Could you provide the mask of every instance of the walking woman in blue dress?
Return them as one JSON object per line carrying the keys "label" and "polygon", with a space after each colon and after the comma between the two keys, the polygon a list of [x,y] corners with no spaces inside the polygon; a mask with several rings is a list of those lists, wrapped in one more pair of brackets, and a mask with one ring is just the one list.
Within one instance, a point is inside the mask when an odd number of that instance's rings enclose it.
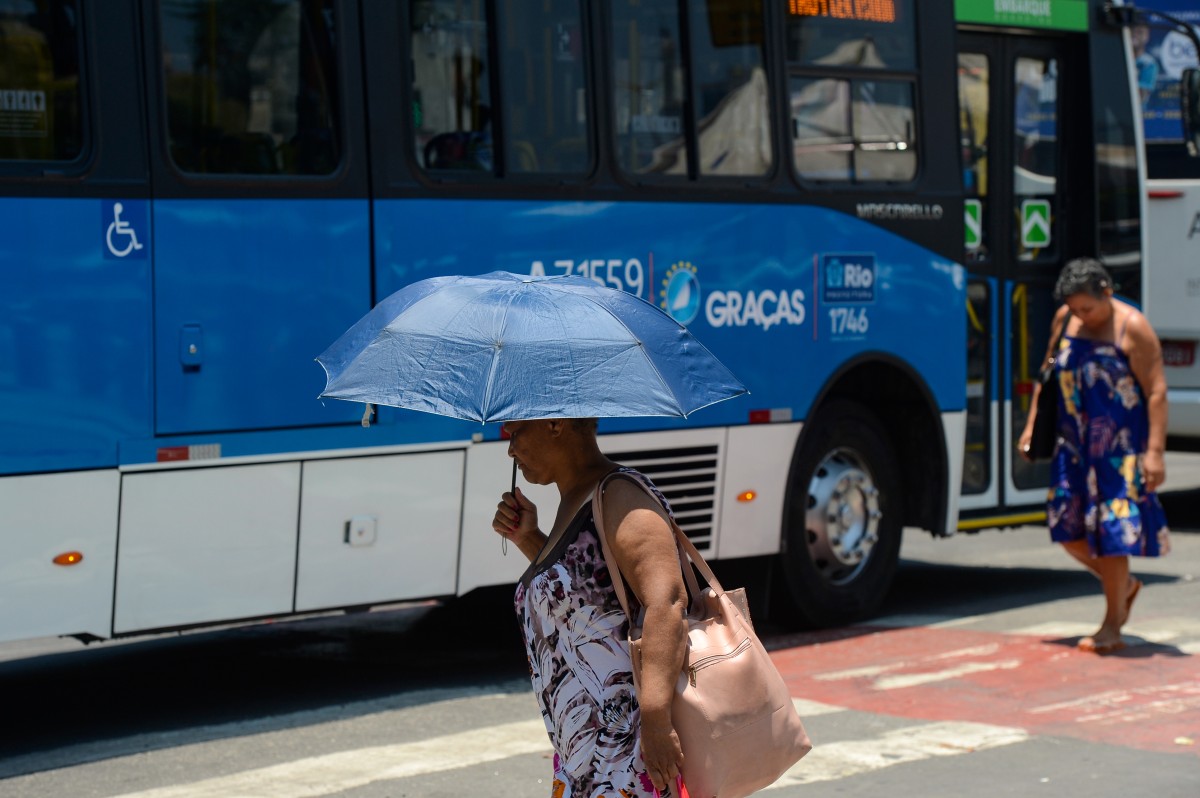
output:
{"label": "walking woman in blue dress", "polygon": [[[1160,340],[1145,317],[1137,309],[1113,296],[1112,279],[1099,260],[1081,257],[1066,264],[1055,287],[1055,298],[1063,303],[1054,317],[1047,360],[1053,363],[1060,385],[1057,432],[1047,510],[1051,538],[1102,581],[1107,610],[1098,632],[1079,640],[1079,648],[1103,654],[1125,647],[1120,635],[1142,583],[1130,573],[1129,556],[1161,556],[1169,551],[1169,531],[1156,491],[1165,481],[1164,453],[1167,417],[1166,385]],[[1018,445],[1023,453],[1028,453],[1035,418],[1038,392],[1035,387],[1033,407]]]}

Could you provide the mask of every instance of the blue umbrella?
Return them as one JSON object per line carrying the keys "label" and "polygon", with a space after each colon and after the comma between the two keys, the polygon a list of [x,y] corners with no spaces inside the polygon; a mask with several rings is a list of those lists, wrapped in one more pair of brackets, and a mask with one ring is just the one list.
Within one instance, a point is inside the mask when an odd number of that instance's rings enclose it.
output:
{"label": "blue umbrella", "polygon": [[404,408],[482,422],[546,418],[683,416],[748,391],[690,332],[664,312],[638,297],[577,276],[528,277],[499,271],[480,276],[445,276],[417,281],[383,300],[316,359],[327,373],[327,386],[320,396]]}

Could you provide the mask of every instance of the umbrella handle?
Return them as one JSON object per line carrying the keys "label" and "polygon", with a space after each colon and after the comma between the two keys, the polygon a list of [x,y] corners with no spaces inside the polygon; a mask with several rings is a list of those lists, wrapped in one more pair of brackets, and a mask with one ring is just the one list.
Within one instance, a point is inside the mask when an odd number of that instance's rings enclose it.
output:
{"label": "umbrella handle", "polygon": [[[512,476],[510,492],[515,497],[517,470],[517,462],[514,457],[513,461]],[[502,535],[502,553],[505,557],[507,554],[507,537]],[[520,519],[520,515],[519,504],[518,507],[518,523]]]}

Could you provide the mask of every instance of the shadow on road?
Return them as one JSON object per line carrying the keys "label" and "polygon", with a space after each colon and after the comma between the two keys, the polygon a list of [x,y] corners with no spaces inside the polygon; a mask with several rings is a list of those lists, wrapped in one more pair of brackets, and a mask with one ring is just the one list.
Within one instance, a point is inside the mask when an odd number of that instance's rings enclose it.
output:
{"label": "shadow on road", "polygon": [[497,606],[495,594],[467,596],[462,605],[318,618],[164,637],[121,644],[98,644],[68,652],[0,662],[0,695],[4,696],[4,723],[0,725],[0,778],[150,750],[329,721],[444,699],[466,687],[493,692],[528,690],[528,668],[511,606],[510,587]]}
{"label": "shadow on road", "polygon": [[[915,560],[902,560],[893,588],[885,607],[885,615],[917,615],[934,614],[951,618],[959,618],[1026,607],[1051,601],[1101,595],[1098,581],[1086,571],[1046,568],[949,565]],[[1147,585],[1177,582],[1177,576],[1138,573]]]}
{"label": "shadow on road", "polygon": [[[1156,657],[1185,657],[1192,656],[1174,646],[1149,641],[1136,635],[1126,633],[1122,635],[1124,646],[1118,650],[1100,654],[1096,656],[1130,659],[1144,659]],[[1042,642],[1053,645],[1059,645],[1069,648],[1077,648],[1082,636],[1074,636],[1065,638],[1047,639]]]}

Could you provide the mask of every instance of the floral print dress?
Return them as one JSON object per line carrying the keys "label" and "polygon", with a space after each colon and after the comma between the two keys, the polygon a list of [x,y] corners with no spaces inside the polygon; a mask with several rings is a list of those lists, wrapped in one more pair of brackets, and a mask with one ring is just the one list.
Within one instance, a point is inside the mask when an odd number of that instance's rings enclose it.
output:
{"label": "floral print dress", "polygon": [[[653,798],[657,795],[643,764],[639,743],[640,715],[634,687],[628,639],[628,620],[617,599],[603,555],[590,502],[580,510],[561,539],[541,562],[533,563],[519,582],[514,599],[524,634],[533,686],[555,754],[552,798]],[[620,468],[621,478],[635,478],[654,488],[646,478],[632,469]],[[669,514],[666,498],[653,490]]]}
{"label": "floral print dress", "polygon": [[1145,396],[1130,367],[1128,358],[1116,343],[1063,335],[1054,361],[1060,388],[1057,444],[1052,463],[1052,479],[1048,499],[1048,523],[1053,541],[1061,543],[1086,539],[1092,556],[1132,555],[1158,556],[1169,552],[1169,534],[1163,510],[1156,494],[1145,491],[1142,462],[1149,438],[1149,419]]}

